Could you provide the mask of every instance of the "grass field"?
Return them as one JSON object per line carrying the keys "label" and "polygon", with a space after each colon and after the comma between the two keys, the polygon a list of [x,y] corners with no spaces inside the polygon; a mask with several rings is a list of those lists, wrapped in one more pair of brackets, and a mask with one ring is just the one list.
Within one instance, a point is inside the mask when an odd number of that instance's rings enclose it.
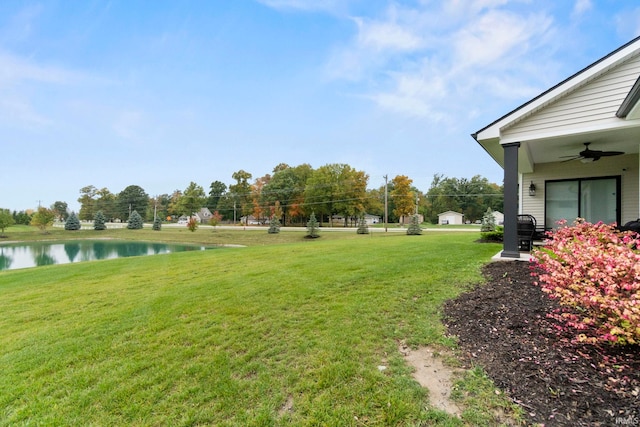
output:
{"label": "grass field", "polygon": [[[0,425],[218,425],[222,426],[495,425],[495,411],[510,410],[481,372],[472,370],[455,386],[468,406],[460,419],[428,407],[426,392],[411,377],[411,372],[398,351],[398,344],[454,346],[452,339],[445,337],[440,318],[440,305],[480,279],[479,267],[498,251],[498,245],[475,243],[478,234],[434,232],[412,237],[401,233],[321,233],[321,239],[304,240],[304,232],[282,232],[276,235],[251,231],[202,229],[195,232],[165,229],[161,232],[120,230],[101,231],[100,236],[213,244],[241,244],[247,247],[91,262],[0,272]],[[32,229],[7,229],[8,240],[69,237],[69,232],[57,230],[44,237]],[[97,231],[72,232],[78,238],[95,238]]]}

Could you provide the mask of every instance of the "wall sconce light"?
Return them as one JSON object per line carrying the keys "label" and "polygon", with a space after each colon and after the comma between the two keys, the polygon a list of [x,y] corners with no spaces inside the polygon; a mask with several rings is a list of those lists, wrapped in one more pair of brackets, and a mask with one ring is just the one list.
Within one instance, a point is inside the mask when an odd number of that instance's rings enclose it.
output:
{"label": "wall sconce light", "polygon": [[531,181],[531,183],[529,187],[529,196],[533,196],[532,197],[536,195],[536,188],[535,184]]}

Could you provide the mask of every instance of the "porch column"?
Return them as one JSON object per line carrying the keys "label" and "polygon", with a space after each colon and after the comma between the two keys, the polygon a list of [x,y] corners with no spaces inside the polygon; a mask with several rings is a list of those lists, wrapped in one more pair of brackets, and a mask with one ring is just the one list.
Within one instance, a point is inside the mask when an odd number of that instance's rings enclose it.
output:
{"label": "porch column", "polygon": [[504,153],[504,226],[503,249],[500,257],[509,258],[519,258],[520,254],[518,248],[517,224],[518,206],[518,151],[520,146],[520,142],[516,142],[503,145]]}

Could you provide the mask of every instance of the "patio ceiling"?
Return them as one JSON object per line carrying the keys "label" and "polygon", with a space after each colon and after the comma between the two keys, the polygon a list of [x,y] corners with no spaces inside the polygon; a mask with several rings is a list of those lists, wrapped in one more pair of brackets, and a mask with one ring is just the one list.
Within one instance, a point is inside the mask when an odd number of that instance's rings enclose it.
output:
{"label": "patio ceiling", "polygon": [[621,151],[627,154],[638,154],[640,145],[640,126],[620,128],[620,129],[570,135],[536,140],[524,141],[522,143],[521,155],[529,157],[528,161],[534,164],[556,162],[569,159],[563,156],[576,156],[585,149],[584,143],[589,142],[591,143],[589,147],[591,150],[610,151]]}

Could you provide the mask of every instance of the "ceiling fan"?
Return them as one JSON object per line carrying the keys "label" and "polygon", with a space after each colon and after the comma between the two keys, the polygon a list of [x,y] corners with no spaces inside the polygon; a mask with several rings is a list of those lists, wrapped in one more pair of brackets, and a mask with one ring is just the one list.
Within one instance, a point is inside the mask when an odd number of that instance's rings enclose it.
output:
{"label": "ceiling fan", "polygon": [[563,161],[565,162],[575,160],[580,160],[585,163],[599,160],[601,157],[605,157],[621,155],[626,153],[619,151],[607,151],[593,150],[589,149],[590,142],[584,142],[585,149],[576,155],[568,156],[563,156],[560,158],[565,158],[570,157]]}

